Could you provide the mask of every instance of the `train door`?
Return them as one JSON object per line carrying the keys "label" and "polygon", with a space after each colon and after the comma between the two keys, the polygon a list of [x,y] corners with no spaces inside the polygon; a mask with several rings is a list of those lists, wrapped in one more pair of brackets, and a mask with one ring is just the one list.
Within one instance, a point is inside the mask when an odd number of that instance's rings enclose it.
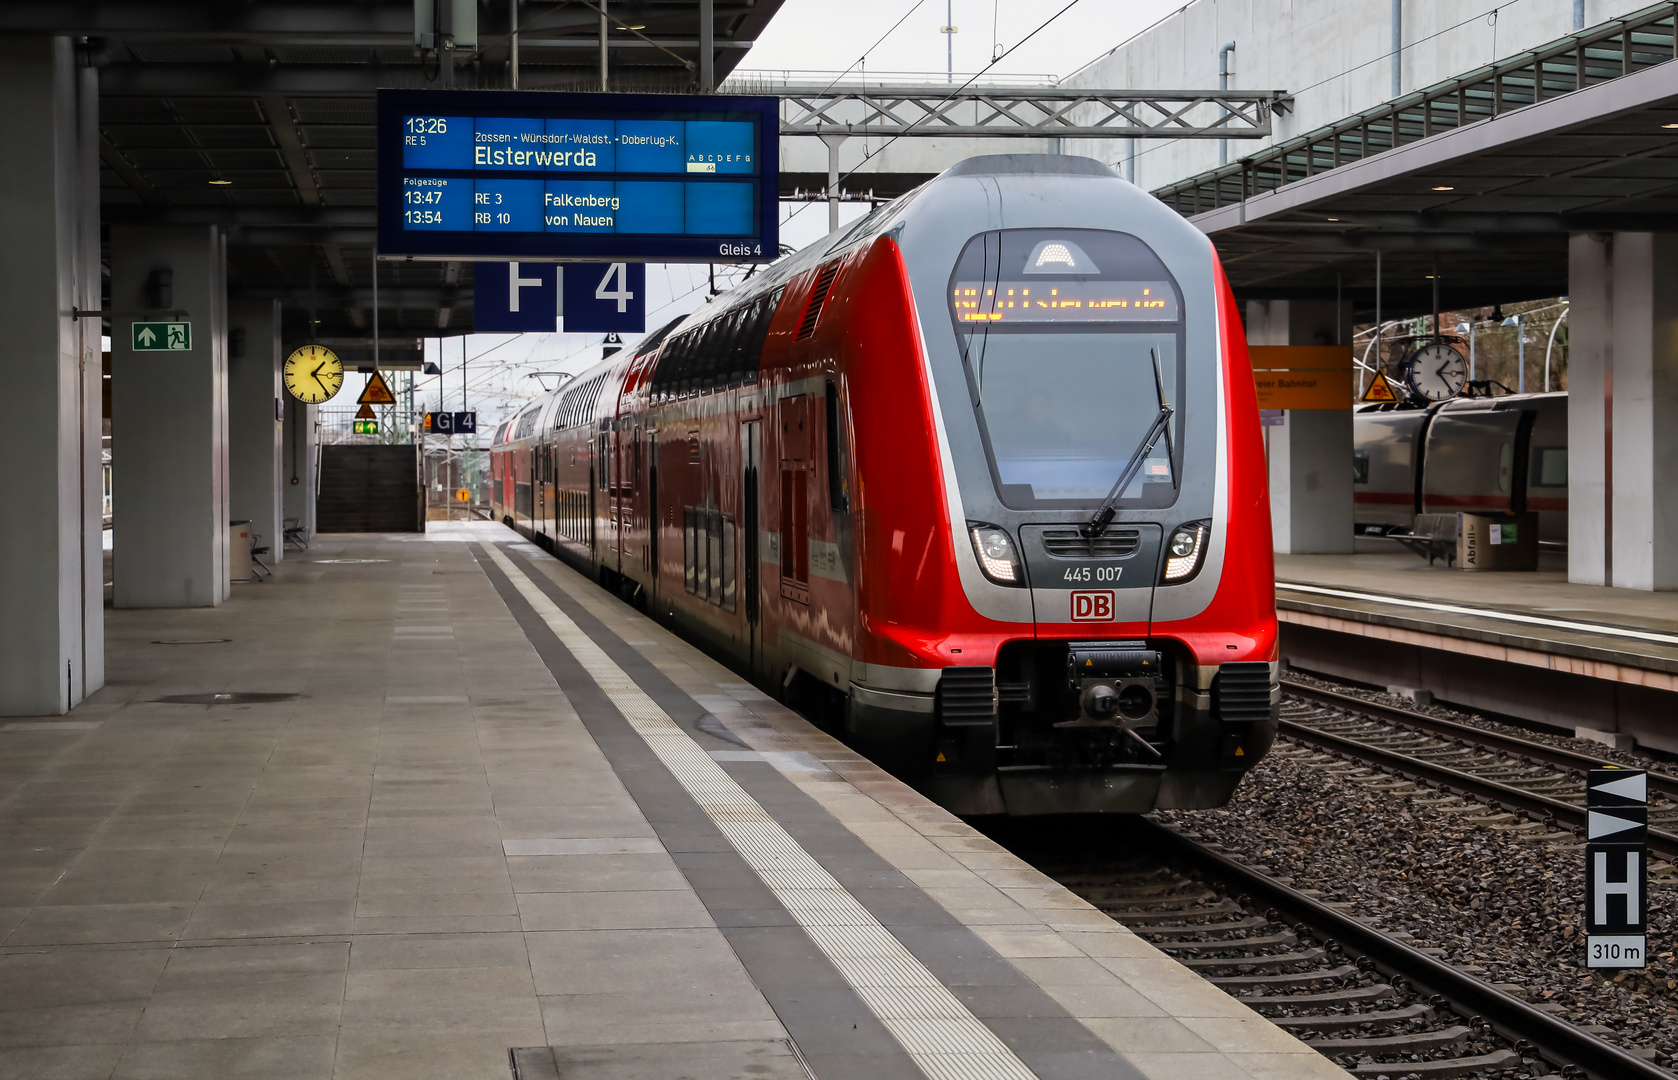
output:
{"label": "train door", "polygon": [[636,516],[636,498],[640,484],[640,452],[639,427],[631,427],[627,432],[612,434],[613,449],[615,456],[615,482],[610,493],[613,506],[614,544],[617,551],[616,568],[621,572],[628,569],[637,556],[635,540]]}
{"label": "train door", "polygon": [[741,457],[743,470],[741,524],[743,542],[741,559],[747,644],[748,672],[755,677],[762,664],[762,635],[759,540],[761,533],[760,506],[761,420],[741,423]]}
{"label": "train door", "polygon": [[525,505],[520,508],[524,519],[521,523],[533,537],[536,532],[540,515],[539,502],[541,497],[540,446],[534,446],[529,450],[527,497]]}
{"label": "train door", "polygon": [[616,472],[612,457],[612,438],[608,431],[600,431],[596,437],[598,510],[603,519],[597,527],[603,535],[597,534],[596,547],[596,564],[617,570],[617,541],[615,529],[612,490]]}
{"label": "train door", "polygon": [[552,457],[547,445],[539,444],[534,452],[539,463],[539,468],[535,490],[535,505],[533,509],[532,532],[537,537],[546,537],[549,506],[551,502],[552,474]]}
{"label": "train door", "polygon": [[647,571],[649,593],[655,598],[659,590],[659,546],[661,515],[659,500],[658,479],[657,429],[647,429],[645,459],[648,473],[647,490],[647,535],[643,564]]}
{"label": "train door", "polygon": [[781,596],[800,605],[808,605],[810,601],[808,567],[809,472],[810,468],[809,394],[802,394],[782,400],[779,404],[780,442],[780,531],[779,554]]}

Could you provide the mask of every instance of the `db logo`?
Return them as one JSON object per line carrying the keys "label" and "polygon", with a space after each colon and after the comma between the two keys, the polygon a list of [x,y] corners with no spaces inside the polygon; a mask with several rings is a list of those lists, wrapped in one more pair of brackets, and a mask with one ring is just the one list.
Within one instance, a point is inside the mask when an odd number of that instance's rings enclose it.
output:
{"label": "db logo", "polygon": [[1114,618],[1115,593],[1111,591],[1072,591],[1070,595],[1072,621],[1092,621],[1111,622]]}

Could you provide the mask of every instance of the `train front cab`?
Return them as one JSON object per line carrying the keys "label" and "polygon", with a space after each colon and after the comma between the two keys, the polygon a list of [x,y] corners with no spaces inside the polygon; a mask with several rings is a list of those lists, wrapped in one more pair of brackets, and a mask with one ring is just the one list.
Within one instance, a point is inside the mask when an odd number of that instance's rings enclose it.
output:
{"label": "train front cab", "polygon": [[[1029,184],[1037,197],[1017,200],[1004,229],[995,194],[974,183],[923,204],[917,217],[850,258],[826,304],[869,316],[834,320],[844,339],[832,341],[853,428],[857,640],[846,722],[858,744],[901,765],[927,762],[934,796],[957,813],[1141,812],[1160,806],[1220,806],[1274,740],[1279,699],[1269,515],[1254,387],[1232,298],[1206,239],[1127,185],[1092,175],[1011,177],[1000,203]],[[1162,392],[1171,416],[1106,528],[1092,539],[1080,533],[1160,413]],[[1104,228],[1061,229],[1068,205],[1093,207],[1078,219]]]}

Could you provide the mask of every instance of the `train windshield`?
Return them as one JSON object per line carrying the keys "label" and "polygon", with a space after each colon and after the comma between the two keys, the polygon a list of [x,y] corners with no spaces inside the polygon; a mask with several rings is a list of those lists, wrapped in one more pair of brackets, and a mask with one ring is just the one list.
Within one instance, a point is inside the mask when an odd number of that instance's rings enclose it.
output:
{"label": "train windshield", "polygon": [[1016,509],[1087,508],[1104,500],[1167,403],[1176,413],[1121,499],[1120,506],[1165,506],[1174,502],[1180,465],[1183,317],[1180,291],[1160,259],[1136,237],[1110,231],[1035,229],[992,232],[972,238],[959,259],[949,287],[950,313],[996,488],[1003,504]]}

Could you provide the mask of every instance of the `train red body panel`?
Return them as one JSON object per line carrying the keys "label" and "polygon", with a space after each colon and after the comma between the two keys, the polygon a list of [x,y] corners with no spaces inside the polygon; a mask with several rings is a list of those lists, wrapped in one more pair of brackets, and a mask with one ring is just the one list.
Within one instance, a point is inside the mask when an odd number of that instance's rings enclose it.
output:
{"label": "train red body panel", "polygon": [[492,452],[498,515],[519,530],[600,579],[765,687],[831,707],[856,745],[906,772],[958,813],[1140,812],[1159,806],[1218,806],[1274,740],[1278,696],[1270,523],[1255,393],[1240,321],[1210,242],[1168,209],[1087,159],[1032,155],[974,159],[753,278],[524,409],[497,432]]}

